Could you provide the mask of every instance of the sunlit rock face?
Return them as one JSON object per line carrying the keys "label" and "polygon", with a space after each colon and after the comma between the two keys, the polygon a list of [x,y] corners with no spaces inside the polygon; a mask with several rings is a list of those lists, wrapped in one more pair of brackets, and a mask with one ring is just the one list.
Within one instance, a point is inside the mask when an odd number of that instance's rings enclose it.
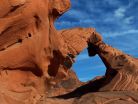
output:
{"label": "sunlit rock face", "polygon": [[138,91],[138,76],[137,78],[138,72],[138,59],[131,56],[127,54],[126,54],[119,50],[114,48],[107,44],[103,42],[102,38],[99,33],[95,33],[95,35],[90,36],[90,38],[88,40],[88,52],[90,56],[92,56],[96,54],[98,54],[101,59],[105,65],[107,69],[105,75],[102,79],[103,79],[101,86],[99,89],[99,91]]}
{"label": "sunlit rock face", "polygon": [[88,42],[88,50],[89,56],[93,56],[97,54],[100,57],[107,69],[105,75],[103,76],[99,76],[92,80],[86,83],[75,89],[75,90],[63,95],[58,96],[53,99],[51,98],[47,98],[46,101],[49,104],[59,104],[137,104],[138,102],[138,59],[124,53],[118,50],[103,42],[102,36],[96,32],[94,32],[90,37],[87,42]]}
{"label": "sunlit rock face", "polygon": [[44,100],[46,96],[58,95],[66,92],[80,85],[80,83],[75,74],[72,70],[69,70],[74,62],[74,58],[85,48],[86,48],[87,44],[86,40],[95,30],[91,28],[83,29],[85,28],[80,28],[65,30],[57,31],[54,26],[55,20],[70,8],[70,0],[1,0],[0,3],[0,68],[1,72],[0,83],[1,84],[0,89],[0,99],[2,104],[40,104],[45,102]]}
{"label": "sunlit rock face", "polygon": [[[54,26],[55,20],[70,8],[70,0],[0,0],[0,104],[85,104],[137,104],[138,102],[138,59],[132,57],[104,43],[100,34],[99,34],[92,28],[78,28],[62,30],[58,31]],[[93,80],[87,83],[81,83],[76,76],[76,75],[71,69],[72,64],[74,63],[74,59],[83,49],[87,47],[88,43],[88,52],[91,57],[98,54],[107,68],[105,76],[97,77]]]}

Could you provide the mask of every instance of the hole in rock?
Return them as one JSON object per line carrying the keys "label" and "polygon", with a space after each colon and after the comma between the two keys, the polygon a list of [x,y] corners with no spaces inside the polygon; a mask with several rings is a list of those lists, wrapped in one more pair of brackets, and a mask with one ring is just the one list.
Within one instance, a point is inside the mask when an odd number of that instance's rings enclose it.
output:
{"label": "hole in rock", "polygon": [[22,43],[22,39],[18,39],[18,43]]}
{"label": "hole in rock", "polygon": [[73,65],[73,69],[77,75],[80,81],[85,82],[91,80],[97,76],[101,76],[105,75],[105,73],[106,69],[104,64],[98,55],[97,55],[93,57],[89,57],[88,54],[87,49],[86,49],[80,53],[76,58],[76,61]]}
{"label": "hole in rock", "polygon": [[31,37],[32,36],[31,33],[28,33],[28,37]]}

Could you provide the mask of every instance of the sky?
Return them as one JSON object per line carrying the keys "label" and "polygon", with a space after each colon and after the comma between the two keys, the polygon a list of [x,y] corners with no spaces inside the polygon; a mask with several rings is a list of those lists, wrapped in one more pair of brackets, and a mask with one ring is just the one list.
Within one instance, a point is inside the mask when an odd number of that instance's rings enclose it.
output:
{"label": "sky", "polygon": [[[103,36],[105,43],[109,44],[113,47],[117,48],[125,53],[129,54],[135,57],[138,57],[138,5],[138,0],[71,0],[72,5],[69,11],[62,15],[55,23],[56,28],[59,30],[68,28],[79,27],[89,27],[96,28],[96,31],[100,33]],[[92,57],[88,57],[87,49],[86,49],[82,52],[81,52],[79,56],[77,56],[75,65],[74,63],[72,69],[74,70],[81,81],[88,81],[94,78],[94,77],[104,75],[106,69],[100,58],[98,56]]]}

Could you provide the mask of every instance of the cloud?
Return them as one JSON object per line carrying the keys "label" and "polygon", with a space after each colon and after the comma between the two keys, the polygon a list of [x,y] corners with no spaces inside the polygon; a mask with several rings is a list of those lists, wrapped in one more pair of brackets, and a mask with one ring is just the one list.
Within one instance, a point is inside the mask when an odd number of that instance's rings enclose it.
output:
{"label": "cloud", "polygon": [[[138,8],[138,0],[71,0],[72,4],[72,5],[71,9],[58,19],[55,24],[56,28],[60,30],[61,29],[77,27],[94,27],[104,38],[105,42],[106,42],[114,47],[124,51],[125,52],[136,57],[137,56],[138,57],[137,47],[138,43],[138,12],[137,14]],[[87,80],[93,78],[93,76],[100,75],[104,75],[104,71],[100,71],[95,69],[105,69],[104,65],[101,60],[97,57],[89,58],[87,54],[86,50],[85,50],[78,56],[76,62],[73,66],[73,67],[78,74],[79,78],[83,80]],[[89,69],[91,68],[92,70]]]}
{"label": "cloud", "polygon": [[105,35],[105,37],[111,37],[124,36],[128,34],[130,35],[133,34],[138,34],[138,30],[132,29],[130,30],[128,30],[120,32],[110,32]]}
{"label": "cloud", "polygon": [[133,29],[129,29],[131,30],[128,30],[120,32],[121,31],[115,32],[111,32],[111,31],[107,33],[105,33],[107,34],[103,36],[106,38],[107,37],[113,37],[111,38],[118,36],[124,36],[128,34],[138,34],[138,30]]}
{"label": "cloud", "polygon": [[134,18],[134,16],[131,16],[126,18],[125,17],[124,22],[125,24],[129,24],[132,23],[132,22]]}
{"label": "cloud", "polygon": [[118,8],[115,12],[115,16],[118,18],[123,18],[125,16],[126,8],[125,7],[122,7]]}
{"label": "cloud", "polygon": [[105,3],[106,1],[109,5],[113,6],[117,6],[120,5],[120,1],[118,0],[105,0]]}
{"label": "cloud", "polygon": [[[58,20],[55,24],[57,29],[69,28],[78,27],[92,27],[96,28],[98,32],[103,33],[115,32],[119,32],[127,30],[134,28],[136,28],[135,26],[133,27],[128,26],[133,23],[136,22],[135,18],[136,18],[134,14],[133,15],[129,15],[129,11],[134,7],[132,7],[128,4],[132,4],[131,5],[134,3],[127,1],[129,0],[122,1],[124,0],[116,0],[114,4],[114,2],[110,2],[113,0],[92,0],[85,0],[87,1],[81,0],[71,0],[72,2],[72,8],[60,18]],[[133,11],[135,11],[134,8]]]}

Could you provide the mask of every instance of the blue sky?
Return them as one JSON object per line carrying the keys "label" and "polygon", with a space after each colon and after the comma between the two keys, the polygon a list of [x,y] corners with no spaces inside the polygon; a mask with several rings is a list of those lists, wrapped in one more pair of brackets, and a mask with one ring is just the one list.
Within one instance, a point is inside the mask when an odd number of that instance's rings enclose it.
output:
{"label": "blue sky", "polygon": [[[55,25],[58,30],[67,28],[80,27],[91,27],[96,28],[97,31],[104,37],[104,41],[112,46],[121,50],[126,53],[131,55],[135,57],[138,57],[138,6],[138,0],[71,0],[72,5],[71,9],[62,16],[56,21]],[[87,81],[95,77],[95,76],[104,75],[106,69],[104,65],[98,56],[92,57],[88,57],[86,48],[76,59],[76,63],[73,66],[74,71],[78,74],[77,75],[81,81]]]}

